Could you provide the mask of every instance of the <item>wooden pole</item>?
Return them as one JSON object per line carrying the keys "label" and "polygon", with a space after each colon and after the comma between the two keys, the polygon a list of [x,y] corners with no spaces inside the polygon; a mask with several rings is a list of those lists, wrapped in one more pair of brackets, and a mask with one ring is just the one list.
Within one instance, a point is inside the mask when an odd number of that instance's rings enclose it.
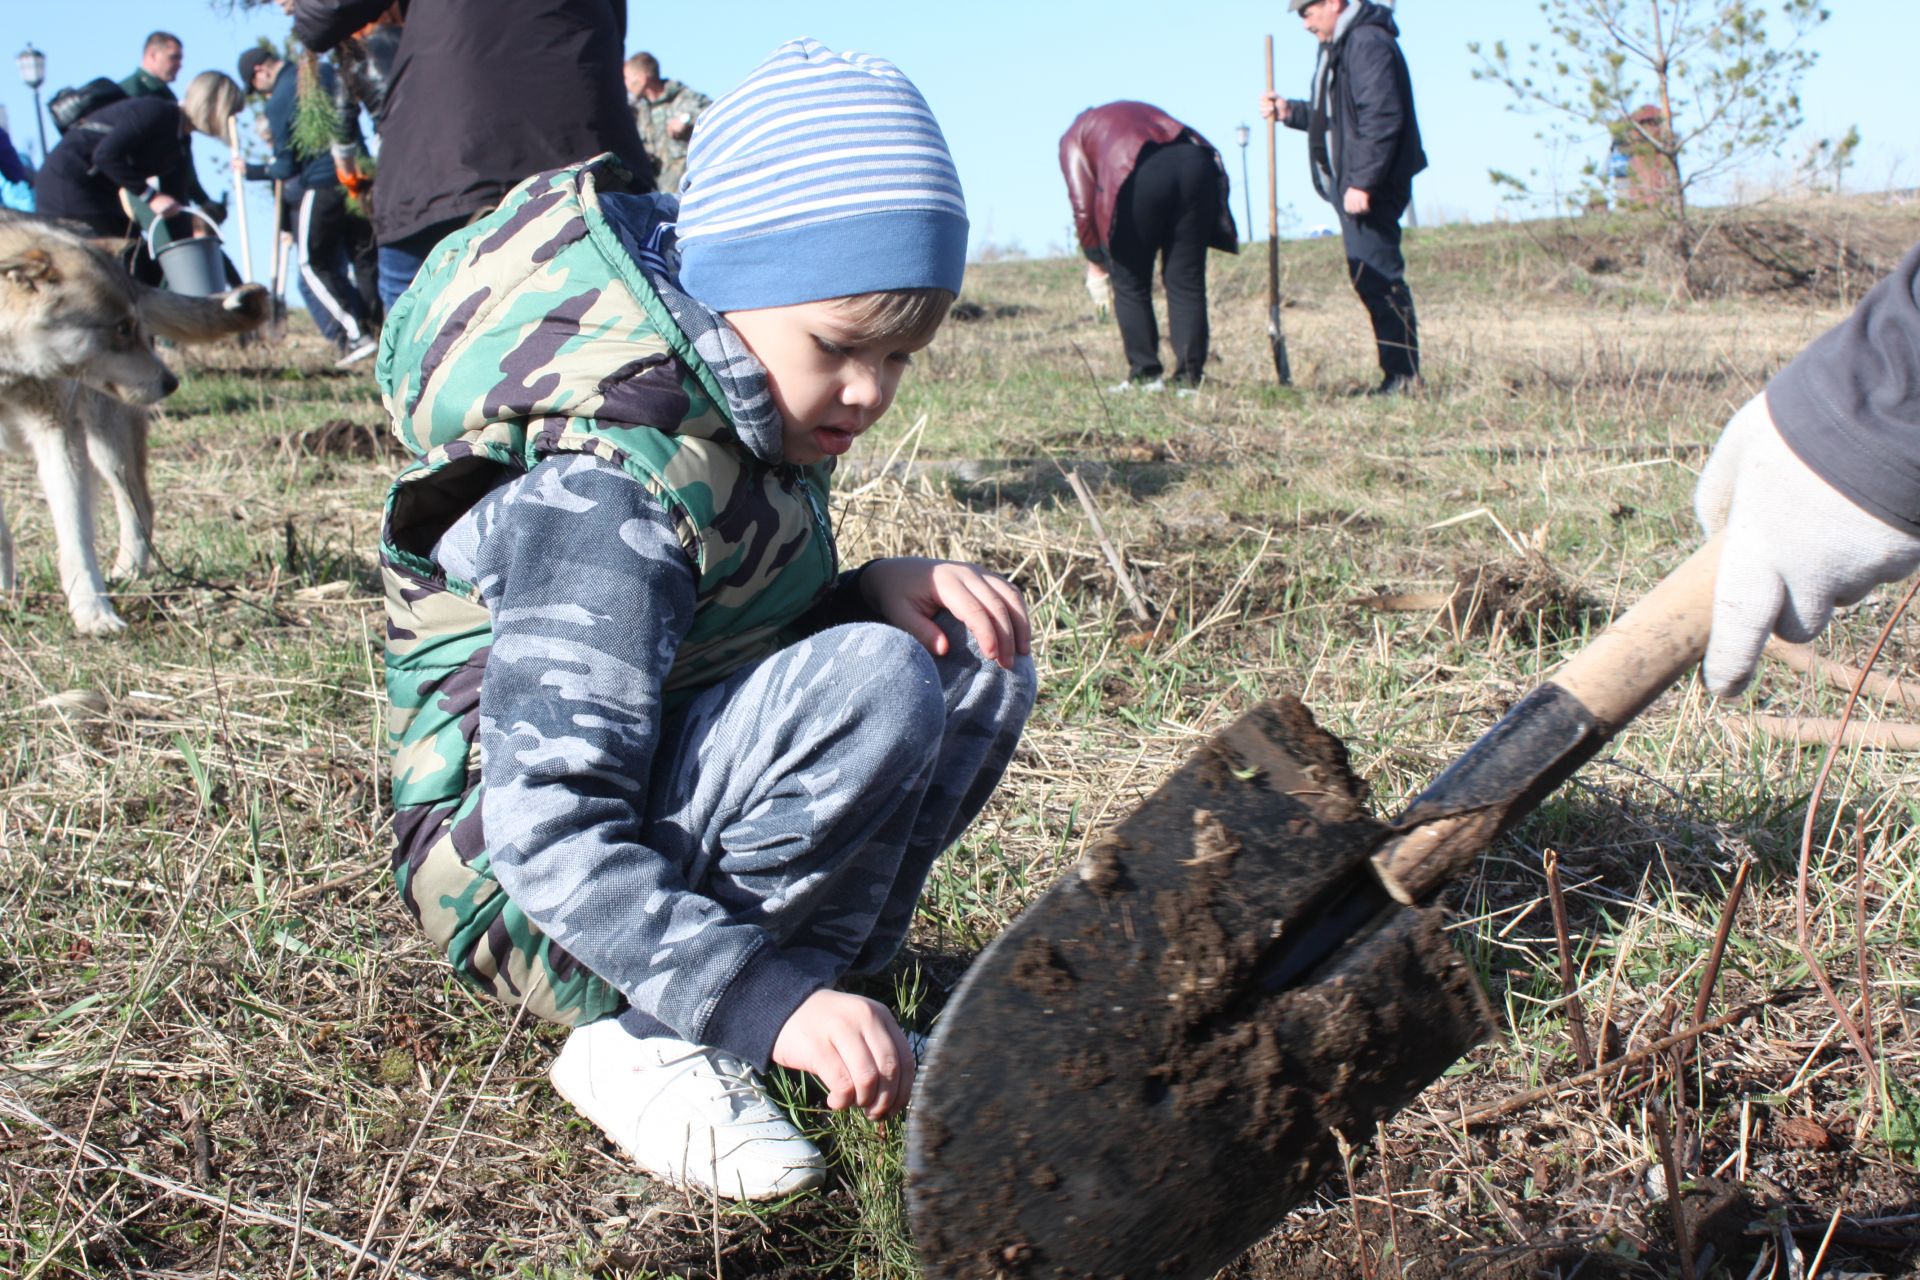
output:
{"label": "wooden pole", "polygon": [[[1267,119],[1268,190],[1269,200],[1269,304],[1268,329],[1277,380],[1281,386],[1291,386],[1291,370],[1281,318],[1281,304],[1279,278],[1277,190],[1277,119]],[[1271,96],[1274,91],[1273,38],[1270,34],[1265,37],[1266,92]]]}
{"label": "wooden pole", "polygon": [[[243,173],[235,170],[233,185],[233,204],[239,232],[241,256],[241,273],[244,281],[251,282],[253,278],[253,268],[246,205],[245,179]],[[243,155],[237,116],[229,116],[226,125],[227,139],[235,157]]]}

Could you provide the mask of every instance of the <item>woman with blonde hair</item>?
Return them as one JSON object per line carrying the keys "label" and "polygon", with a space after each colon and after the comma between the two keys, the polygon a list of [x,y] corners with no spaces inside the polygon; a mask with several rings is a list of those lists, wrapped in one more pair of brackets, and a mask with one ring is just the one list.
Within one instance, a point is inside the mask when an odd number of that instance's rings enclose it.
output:
{"label": "woman with blonde hair", "polygon": [[232,78],[219,71],[209,70],[199,74],[190,82],[179,105],[187,126],[193,131],[223,141],[229,141],[228,122],[243,109],[245,97],[240,85]]}

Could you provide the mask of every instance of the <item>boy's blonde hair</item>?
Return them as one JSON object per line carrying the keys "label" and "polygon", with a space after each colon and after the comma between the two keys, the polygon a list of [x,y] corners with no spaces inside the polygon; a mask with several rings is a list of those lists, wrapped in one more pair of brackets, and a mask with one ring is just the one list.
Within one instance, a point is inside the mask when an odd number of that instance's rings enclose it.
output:
{"label": "boy's blonde hair", "polygon": [[956,298],[955,293],[943,288],[930,286],[873,292],[850,296],[840,300],[842,315],[852,328],[849,338],[857,345],[893,342],[917,348],[929,342],[942,324]]}
{"label": "boy's blonde hair", "polygon": [[238,83],[221,72],[210,70],[198,74],[189,84],[181,100],[180,109],[193,130],[216,139],[227,139],[227,121],[237,115],[244,105],[244,95]]}

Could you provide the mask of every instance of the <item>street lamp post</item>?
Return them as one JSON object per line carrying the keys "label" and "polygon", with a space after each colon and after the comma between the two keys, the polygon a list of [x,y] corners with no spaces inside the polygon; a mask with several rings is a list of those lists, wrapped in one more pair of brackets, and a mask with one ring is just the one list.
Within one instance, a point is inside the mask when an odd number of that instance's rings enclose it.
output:
{"label": "street lamp post", "polygon": [[1251,208],[1251,190],[1248,172],[1247,151],[1251,135],[1250,125],[1243,123],[1236,126],[1235,134],[1242,156],[1243,183],[1242,184],[1246,215],[1247,239],[1250,244],[1255,238]]}
{"label": "street lamp post", "polygon": [[24,50],[16,56],[17,66],[22,79],[33,93],[42,164],[48,153],[39,91],[45,80],[45,55],[29,42]]}

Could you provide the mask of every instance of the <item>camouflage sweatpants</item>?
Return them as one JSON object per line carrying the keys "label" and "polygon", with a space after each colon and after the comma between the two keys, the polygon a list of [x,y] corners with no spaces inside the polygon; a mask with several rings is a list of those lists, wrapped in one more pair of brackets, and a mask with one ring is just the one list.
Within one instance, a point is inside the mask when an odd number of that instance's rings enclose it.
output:
{"label": "camouflage sweatpants", "polygon": [[[979,812],[1004,772],[1032,706],[1036,682],[1030,658],[1009,671],[984,658],[957,620],[941,615],[950,653],[936,658],[896,627],[862,622],[822,631],[730,676],[666,718],[646,789],[642,838],[652,853],[671,862],[685,886],[716,903],[726,919],[764,929],[785,959],[822,984],[882,968],[899,949],[933,862]],[[622,1019],[631,1031],[697,1039],[732,976],[704,957],[698,933],[669,937],[651,955],[646,978],[626,995],[576,964],[511,903],[494,880],[484,853],[462,861],[453,840],[441,840],[414,878],[460,900],[485,906],[492,924],[471,917],[458,937],[440,940],[468,981],[545,1019],[571,1024],[594,1020],[635,1001]],[[636,922],[635,933],[658,934],[658,921],[639,926],[645,902],[595,901],[590,885],[566,898]],[[480,824],[485,791],[475,790],[476,805],[460,821]]]}

